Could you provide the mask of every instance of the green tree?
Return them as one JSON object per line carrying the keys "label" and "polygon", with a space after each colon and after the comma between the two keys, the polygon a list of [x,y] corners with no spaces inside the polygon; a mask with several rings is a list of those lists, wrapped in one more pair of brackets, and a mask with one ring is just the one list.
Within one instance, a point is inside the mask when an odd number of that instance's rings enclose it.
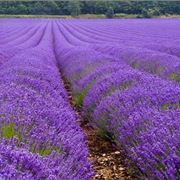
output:
{"label": "green tree", "polygon": [[152,16],[159,16],[161,14],[159,8],[155,7],[153,8],[148,10],[151,17]]}
{"label": "green tree", "polygon": [[151,18],[152,16],[152,15],[148,10],[148,9],[143,8],[141,12],[142,13],[142,17],[147,18]]}
{"label": "green tree", "polygon": [[80,2],[77,0],[71,0],[70,2],[69,0],[68,6],[68,10],[70,14],[70,15],[74,17],[79,15],[81,13]]}
{"label": "green tree", "polygon": [[103,0],[98,0],[100,1],[94,1],[95,13],[96,14],[104,14],[106,12],[107,8],[107,2]]}
{"label": "green tree", "polygon": [[113,18],[114,14],[114,9],[111,7],[109,7],[106,12],[106,17],[109,18]]}
{"label": "green tree", "polygon": [[34,2],[32,7],[32,5],[31,4],[30,9],[31,14],[44,14],[44,10],[45,8],[43,4],[39,1],[38,2]]}
{"label": "green tree", "polygon": [[16,14],[28,14],[28,10],[27,6],[26,6],[23,4],[19,4],[16,9]]}
{"label": "green tree", "polygon": [[45,2],[45,4],[44,5],[46,14],[58,14],[59,12],[59,8],[57,4],[54,0],[52,0]]}

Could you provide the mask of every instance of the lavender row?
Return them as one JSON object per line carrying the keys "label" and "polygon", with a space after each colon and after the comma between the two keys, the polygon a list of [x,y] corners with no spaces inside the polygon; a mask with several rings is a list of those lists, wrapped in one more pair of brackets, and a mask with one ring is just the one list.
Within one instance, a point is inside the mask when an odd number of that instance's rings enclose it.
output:
{"label": "lavender row", "polygon": [[103,47],[101,46],[94,46],[92,47],[96,50],[100,52],[105,53],[114,57],[119,61],[123,61],[125,62],[133,68],[145,72],[162,77],[162,78],[172,80],[178,82],[180,81],[180,60],[178,57],[159,52],[146,49],[146,48],[137,47],[112,45],[108,45]]}
{"label": "lavender row", "polygon": [[59,65],[72,85],[77,105],[82,106],[84,114],[92,125],[99,130],[102,135],[107,137],[116,142],[119,147],[123,147],[127,155],[139,168],[143,173],[145,177],[163,179],[174,179],[178,178],[179,161],[179,135],[180,101],[180,89],[178,84],[172,81],[162,79],[144,72],[131,68],[125,61],[117,61],[117,59],[94,50],[91,46],[77,46],[74,37],[71,42],[71,36],[68,38],[64,28],[61,24],[60,29],[63,33],[59,33],[59,38],[64,46],[64,50],[56,48]]}
{"label": "lavender row", "polygon": [[99,39],[103,44],[106,40],[107,43],[115,43],[129,45],[129,46],[144,47],[169,54],[179,56],[179,33],[178,29],[180,26],[179,19],[170,19],[144,20],[131,19],[127,20],[108,20],[88,21],[84,20],[78,21],[71,21],[67,22],[77,31],[73,32],[78,36],[78,30],[83,36],[82,38],[90,39],[96,43]]}
{"label": "lavender row", "polygon": [[[0,50],[0,65],[6,62],[12,58],[15,55],[20,52],[22,52],[26,49],[34,47],[36,47],[40,42],[46,27],[47,23],[46,21],[37,26],[36,24],[32,25],[31,30],[28,26],[28,33],[27,30],[23,30],[24,32],[23,34],[19,29],[18,33],[11,33],[6,29],[4,37],[1,37],[1,42],[2,46]],[[15,26],[18,24],[22,25],[21,29],[23,28],[24,24],[22,23],[14,22],[13,26]],[[14,38],[15,34],[17,36]],[[21,34],[18,34],[19,33]],[[5,43],[6,42],[8,43]]]}
{"label": "lavender row", "polygon": [[0,128],[0,178],[5,179],[58,179],[81,180],[90,179],[91,175],[92,175],[91,166],[87,158],[88,152],[86,145],[85,138],[82,131],[76,121],[77,121],[75,114],[67,102],[67,94],[65,90],[56,64],[56,60],[53,48],[53,23],[48,22],[43,36],[37,46],[17,53],[6,62],[1,65],[0,70]]}
{"label": "lavender row", "polygon": [[[130,28],[125,31],[127,27],[125,27],[124,31],[120,32],[115,29],[108,33],[109,27],[102,27],[105,25],[115,26],[122,28],[119,24],[124,25],[122,21],[121,23],[114,21],[103,21],[103,20],[98,23],[83,21],[78,22],[74,25],[75,22],[61,23],[61,29],[64,30],[65,37],[74,45],[85,46],[89,46],[98,51],[114,57],[119,61],[124,61],[132,67],[161,77],[179,82],[180,76],[180,60],[178,56],[178,47],[174,48],[174,43],[178,44],[178,39],[174,40],[174,37],[168,37],[165,33],[165,36],[159,37],[156,35],[150,35],[148,32],[148,36],[142,35],[139,33],[144,33],[144,29],[139,28],[139,30],[135,29],[136,33],[129,31]],[[142,24],[142,27],[146,25],[145,30],[148,30],[149,26],[148,22],[136,21],[131,20],[135,25],[139,26],[138,23]],[[158,47],[162,46],[163,49],[162,41],[165,41],[164,44],[169,46],[163,51]],[[177,51],[177,55],[173,54],[171,48]],[[166,40],[173,38],[170,42]],[[178,24],[172,24],[174,26]],[[160,46],[158,43],[162,43]],[[169,54],[166,52],[170,52]]]}

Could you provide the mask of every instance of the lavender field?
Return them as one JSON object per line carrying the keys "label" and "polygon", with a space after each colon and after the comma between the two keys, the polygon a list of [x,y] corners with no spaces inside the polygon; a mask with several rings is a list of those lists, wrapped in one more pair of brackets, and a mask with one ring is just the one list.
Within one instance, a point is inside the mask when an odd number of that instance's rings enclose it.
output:
{"label": "lavender field", "polygon": [[0,26],[0,179],[13,179],[86,180],[91,179],[94,173],[93,164],[88,157],[89,153],[86,136],[83,130],[80,126],[77,114],[70,104],[67,91],[64,85],[63,77],[70,83],[75,104],[81,110],[82,118],[99,133],[104,137],[115,143],[117,148],[122,149],[126,153],[127,165],[130,160],[138,169],[143,179],[167,179],[174,180],[180,178],[180,57],[180,19],[158,19],[110,20],[104,19],[88,20],[78,19],[74,20],[42,19],[0,19]]}

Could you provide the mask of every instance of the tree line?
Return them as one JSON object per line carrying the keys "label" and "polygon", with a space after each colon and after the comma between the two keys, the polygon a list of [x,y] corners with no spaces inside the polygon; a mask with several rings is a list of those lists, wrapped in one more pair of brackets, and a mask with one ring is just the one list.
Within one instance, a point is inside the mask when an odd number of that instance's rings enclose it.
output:
{"label": "tree line", "polygon": [[119,1],[121,0],[111,1],[100,0],[92,1],[81,1],[77,0],[63,1],[57,1],[53,0],[45,1],[15,1],[0,1],[0,14],[12,14],[19,15],[17,14],[38,15],[66,15],[77,16],[81,14],[104,14],[110,18],[115,14],[119,13],[130,14],[136,14],[140,17],[147,17],[163,15],[170,14],[175,14],[180,15],[180,1],[124,1]]}

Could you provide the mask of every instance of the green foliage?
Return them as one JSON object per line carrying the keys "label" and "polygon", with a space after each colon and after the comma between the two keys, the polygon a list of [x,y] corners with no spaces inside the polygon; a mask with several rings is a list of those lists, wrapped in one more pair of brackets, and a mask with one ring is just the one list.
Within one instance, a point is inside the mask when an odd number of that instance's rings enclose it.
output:
{"label": "green foliage", "polygon": [[99,128],[97,133],[99,133],[97,134],[103,138],[105,138],[109,140],[114,141],[115,139],[115,138],[114,134],[110,133],[107,129],[105,125],[105,121],[103,117],[102,117],[99,122]]}
{"label": "green foliage", "polygon": [[84,98],[84,93],[81,92],[77,93],[77,94],[75,98],[75,102],[78,107],[82,107]]}
{"label": "green foliage", "polygon": [[39,150],[39,153],[40,155],[45,157],[46,156],[50,155],[52,151],[48,148],[41,148],[43,149]]}
{"label": "green foliage", "polygon": [[15,127],[14,123],[10,123],[10,124],[5,125],[3,129],[3,137],[9,139],[15,136]]}
{"label": "green foliage", "polygon": [[113,18],[114,14],[114,9],[111,7],[109,7],[106,13],[106,17],[109,18]]}
{"label": "green foliage", "polygon": [[177,102],[173,103],[170,104],[168,103],[162,105],[162,110],[176,109],[179,109],[180,107],[180,103],[175,103]]}
{"label": "green foliage", "polygon": [[89,87],[88,87],[84,88],[85,89],[81,92],[78,92],[75,97],[75,100],[76,106],[81,107],[82,107],[84,99],[84,98],[86,95],[88,91]]}
{"label": "green foliage", "polygon": [[178,73],[173,73],[170,75],[170,79],[174,80],[178,82],[180,82],[180,75],[179,77]]}
{"label": "green foliage", "polygon": [[[4,126],[2,129],[2,137],[8,139],[16,137],[18,140],[19,146],[22,141],[22,134],[18,131],[15,130],[15,124],[14,123],[10,123],[5,125]],[[24,142],[26,142],[26,140],[24,137]]]}
{"label": "green foliage", "polygon": [[46,145],[44,147],[44,145],[40,147],[38,147],[38,145],[34,143],[34,144],[31,145],[30,151],[33,153],[37,154],[37,153],[44,157],[48,156],[54,151],[59,153],[63,153],[62,148],[61,147],[57,147],[50,145],[52,146]]}
{"label": "green foliage", "polygon": [[132,81],[128,80],[130,81],[127,81],[121,84],[120,90],[121,89],[123,89],[124,90],[130,87],[132,83]]}
{"label": "green foliage", "polygon": [[157,164],[157,169],[162,170],[163,170],[164,172],[165,168],[164,164],[160,162],[160,163]]}
{"label": "green foliage", "polygon": [[169,104],[164,104],[162,107],[163,110],[168,110],[169,106]]}
{"label": "green foliage", "polygon": [[81,11],[80,6],[80,2],[77,0],[71,0],[70,2],[69,0],[68,6],[68,10],[70,15],[74,17],[78,16],[79,15]]}
{"label": "green foliage", "polygon": [[144,9],[146,8],[142,9],[142,17],[145,18],[151,18],[152,16],[152,14],[147,10],[149,9]]}

